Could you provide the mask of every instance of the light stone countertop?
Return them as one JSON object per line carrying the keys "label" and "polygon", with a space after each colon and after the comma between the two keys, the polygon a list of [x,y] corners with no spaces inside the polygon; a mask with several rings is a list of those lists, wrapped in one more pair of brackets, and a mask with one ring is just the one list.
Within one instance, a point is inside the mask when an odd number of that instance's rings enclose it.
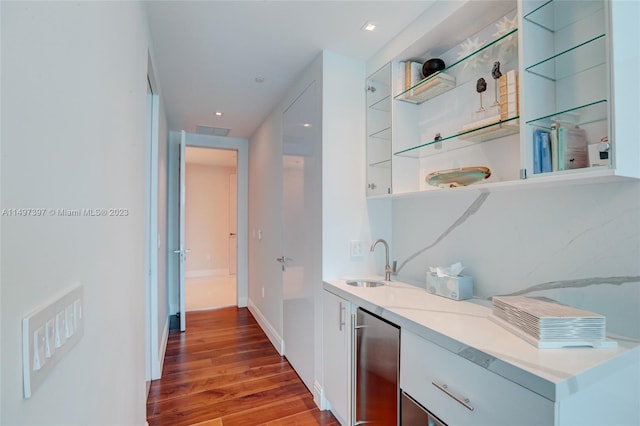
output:
{"label": "light stone countertop", "polygon": [[[346,278],[324,281],[324,289],[329,291],[400,326],[436,344],[534,392],[552,401],[559,401],[610,373],[633,363],[640,365],[640,341],[630,339],[607,337],[618,342],[618,348],[588,348],[538,349],[490,320],[491,307],[470,301],[456,301],[428,293],[425,289],[401,282],[387,282],[384,286],[369,288],[354,287],[346,284]],[[378,277],[369,277],[376,280],[383,280]]]}

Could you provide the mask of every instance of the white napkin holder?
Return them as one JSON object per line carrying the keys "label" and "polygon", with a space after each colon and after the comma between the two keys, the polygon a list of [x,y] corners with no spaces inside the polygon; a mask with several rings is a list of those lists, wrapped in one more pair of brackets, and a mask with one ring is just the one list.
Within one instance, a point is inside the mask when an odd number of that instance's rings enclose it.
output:
{"label": "white napkin holder", "polygon": [[429,293],[455,300],[463,300],[473,298],[473,284],[472,277],[464,275],[450,276],[438,276],[438,274],[434,272],[427,272],[426,277],[426,289]]}

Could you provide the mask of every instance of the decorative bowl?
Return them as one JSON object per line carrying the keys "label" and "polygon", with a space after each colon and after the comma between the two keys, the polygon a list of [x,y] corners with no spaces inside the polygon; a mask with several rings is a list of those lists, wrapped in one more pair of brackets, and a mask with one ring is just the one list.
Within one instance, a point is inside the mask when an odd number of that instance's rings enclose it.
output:
{"label": "decorative bowl", "polygon": [[423,77],[427,77],[434,73],[442,70],[445,68],[445,64],[443,60],[438,58],[428,59],[423,65],[422,70]]}
{"label": "decorative bowl", "polygon": [[428,174],[425,179],[428,184],[433,186],[453,188],[454,187],[467,186],[481,181],[491,176],[491,172],[489,168],[481,166],[476,166],[472,167],[465,167],[461,168],[438,171]]}

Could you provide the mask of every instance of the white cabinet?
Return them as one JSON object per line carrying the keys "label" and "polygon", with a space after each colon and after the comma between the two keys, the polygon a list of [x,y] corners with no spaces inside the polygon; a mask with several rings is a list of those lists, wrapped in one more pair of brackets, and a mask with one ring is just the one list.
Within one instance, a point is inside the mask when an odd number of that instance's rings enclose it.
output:
{"label": "white cabinet", "polygon": [[401,336],[401,361],[400,388],[429,410],[445,423],[452,426],[463,425],[477,425],[534,426],[554,424],[554,403],[528,390],[434,344],[414,334],[403,329]]}
{"label": "white cabinet", "polygon": [[[637,121],[640,99],[637,76],[640,71],[639,25],[640,7],[637,2],[602,0],[514,0],[501,2],[468,2],[454,10],[413,45],[398,53],[391,61],[391,94],[390,111],[382,116],[392,118],[388,134],[392,153],[390,162],[383,162],[389,165],[393,194],[430,190],[441,191],[469,179],[486,178],[474,185],[490,185],[498,183],[503,187],[524,188],[523,182],[549,184],[607,181],[617,177],[640,178],[640,148]],[[411,61],[418,65],[432,58],[443,59],[444,69],[423,79],[411,80]],[[372,158],[368,158],[369,177],[374,175]],[[372,103],[368,102],[368,114],[373,118]],[[369,190],[367,196],[385,194]],[[378,129],[368,127],[368,136]],[[493,72],[498,61],[500,73]],[[575,142],[575,150],[568,149]]]}
{"label": "white cabinet", "polygon": [[[524,166],[528,175],[549,173],[536,169],[536,131],[541,134],[549,133],[559,149],[558,161],[554,158],[550,172],[560,174],[575,171],[585,176],[605,171],[612,175],[638,178],[638,127],[629,133],[628,111],[634,111],[637,118],[640,93],[637,80],[640,48],[637,25],[640,15],[638,3],[603,0],[585,0],[578,2],[566,0],[541,1],[537,0],[522,0],[523,31],[523,97],[525,114],[522,141],[524,151]],[[632,69],[637,78],[631,80],[627,74]],[[635,91],[634,100],[627,95],[629,91]],[[568,147],[573,143],[577,146],[573,153]],[[627,61],[617,61],[618,57],[626,57]],[[628,166],[630,156],[635,165]]]}
{"label": "white cabinet", "polygon": [[[422,53],[418,58],[402,54],[394,64],[393,111],[393,194],[427,190],[440,190],[444,187],[467,184],[468,179],[478,178],[484,182],[517,181],[520,177],[520,117],[518,93],[519,63],[519,33],[516,1],[497,2],[470,2],[459,8],[437,26],[432,37],[423,38]],[[419,65],[430,59],[442,59],[445,68],[415,83],[407,83],[412,75],[407,64],[415,61]]]}
{"label": "white cabinet", "polygon": [[[605,0],[587,0],[579,2],[562,0],[556,0],[544,3],[529,0],[523,2],[523,46],[524,56],[523,93],[526,126],[523,133],[523,145],[525,152],[527,176],[593,167],[611,168],[609,126],[611,114],[608,49],[610,38],[608,32],[608,6]],[[588,147],[593,144],[600,144],[591,151],[590,157]]]}
{"label": "white cabinet", "polygon": [[351,346],[352,327],[351,310],[351,303],[340,297],[328,291],[323,291],[323,361],[324,375],[324,394],[330,405],[333,413],[343,426],[351,423],[351,379],[352,375]]}
{"label": "white cabinet", "polygon": [[629,357],[622,368],[614,369],[597,379],[569,379],[573,382],[571,395],[556,396],[557,401],[552,401],[439,346],[402,328],[400,388],[449,426],[479,425],[532,426],[548,425],[553,426],[573,425],[588,426],[640,424],[640,408],[637,400],[639,392],[637,378],[640,374],[640,364],[637,358]]}

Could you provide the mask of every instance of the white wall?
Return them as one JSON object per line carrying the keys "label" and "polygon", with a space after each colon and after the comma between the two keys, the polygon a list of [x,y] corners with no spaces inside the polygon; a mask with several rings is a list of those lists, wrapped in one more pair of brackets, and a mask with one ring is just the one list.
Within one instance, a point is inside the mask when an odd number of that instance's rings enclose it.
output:
{"label": "white wall", "polygon": [[228,274],[229,264],[229,183],[230,175],[236,173],[235,168],[207,165],[192,163],[187,163],[186,172],[186,213],[185,246],[191,250],[185,263],[185,276],[199,276]]}
{"label": "white wall", "polygon": [[[346,275],[368,275],[374,273],[372,256],[354,260],[350,258],[350,240],[372,241],[371,227],[365,194],[364,116],[365,94],[365,63],[325,51],[302,73],[298,81],[289,90],[286,97],[258,129],[250,141],[250,267],[249,304],[255,308],[267,323],[268,332],[276,337],[271,339],[277,347],[283,331],[283,310],[282,278],[279,264],[274,260],[281,252],[282,201],[282,112],[314,80],[319,83],[322,91],[323,204],[322,209],[322,278],[333,278]],[[315,377],[321,387],[322,367],[322,284],[319,279],[313,286],[315,295],[314,322]],[[374,228],[381,233],[388,232],[389,227]],[[314,397],[319,404],[319,394],[315,391]],[[258,240],[259,229],[264,237]],[[385,217],[390,217],[389,207]]]}
{"label": "white wall", "polygon": [[[127,208],[127,217],[2,217],[2,237],[2,424],[79,424],[143,425],[145,420],[145,306],[144,302],[145,202],[145,176],[147,39],[145,22],[140,3],[80,2],[2,2],[2,208]],[[55,299],[59,294],[78,282],[84,286],[84,336],[56,366],[30,400],[22,400],[21,318],[37,306]]]}

